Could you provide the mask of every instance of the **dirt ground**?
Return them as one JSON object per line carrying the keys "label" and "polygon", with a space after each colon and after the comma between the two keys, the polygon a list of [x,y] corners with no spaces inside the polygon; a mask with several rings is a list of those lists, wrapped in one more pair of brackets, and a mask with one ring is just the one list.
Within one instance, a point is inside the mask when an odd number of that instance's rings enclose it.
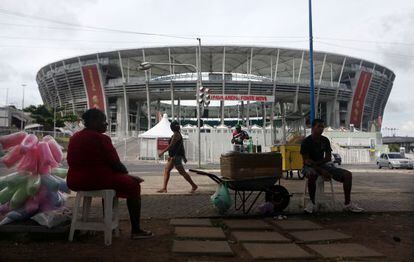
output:
{"label": "dirt ground", "polygon": [[[143,227],[152,230],[156,236],[148,240],[129,240],[129,226],[128,221],[121,221],[121,237],[113,239],[113,245],[106,248],[103,243],[103,234],[76,236],[74,242],[70,243],[66,240],[67,234],[56,235],[34,234],[0,234],[0,261],[25,261],[30,260],[56,262],[67,261],[191,261],[248,261],[253,260],[230,235],[225,227],[224,229],[229,238],[229,244],[237,256],[231,257],[194,256],[173,254],[171,250],[174,238],[173,227],[169,225],[169,220],[157,219],[143,220]],[[361,244],[384,254],[387,258],[379,259],[363,259],[351,261],[414,261],[414,213],[391,213],[353,214],[334,214],[324,214],[305,217],[326,227],[352,235],[352,242]],[[213,224],[219,225],[222,219],[213,219]],[[330,261],[347,261],[343,259],[336,259]],[[321,259],[315,259],[311,261],[325,261]],[[287,218],[293,219],[294,215]],[[265,218],[269,221],[273,218]]]}

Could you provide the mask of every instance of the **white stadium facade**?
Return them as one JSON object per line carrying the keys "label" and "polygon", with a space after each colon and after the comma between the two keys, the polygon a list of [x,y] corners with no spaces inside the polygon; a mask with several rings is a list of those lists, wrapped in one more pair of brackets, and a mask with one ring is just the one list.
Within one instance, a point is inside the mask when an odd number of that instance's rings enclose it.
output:
{"label": "white stadium facade", "polygon": [[[200,68],[202,86],[210,89],[212,100],[221,100],[216,106],[209,106],[202,114],[202,119],[216,120],[217,124],[231,125],[230,120],[241,119],[247,128],[260,118],[261,123],[273,125],[284,116],[291,114],[305,116],[309,113],[310,90],[309,71],[309,52],[305,50],[271,47],[245,46],[201,46],[201,59],[199,59],[197,46],[169,46],[120,50],[80,56],[55,62],[41,68],[37,75],[37,81],[42,98],[47,107],[61,107],[63,114],[80,114],[90,107],[99,107],[107,113],[111,131],[124,132],[127,124],[129,131],[144,130],[154,125],[162,113],[167,113],[171,118],[183,121],[194,121],[196,114],[196,107],[183,102],[187,100],[195,101],[198,76],[196,69]],[[322,52],[314,52],[315,106],[316,117],[324,119],[327,125],[334,128],[347,127],[351,124],[362,130],[372,130],[373,127],[380,128],[385,106],[391,91],[395,75],[390,69],[372,62],[344,55]],[[143,71],[138,68],[142,62],[154,63],[149,70]]]}

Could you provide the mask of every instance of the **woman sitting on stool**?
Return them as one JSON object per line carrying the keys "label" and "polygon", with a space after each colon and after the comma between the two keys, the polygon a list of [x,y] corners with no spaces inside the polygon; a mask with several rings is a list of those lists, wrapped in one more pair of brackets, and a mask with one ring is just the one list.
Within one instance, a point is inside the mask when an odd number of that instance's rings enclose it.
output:
{"label": "woman sitting on stool", "polygon": [[68,187],[72,190],[77,191],[88,191],[110,189],[116,190],[117,197],[126,198],[131,224],[131,239],[137,239],[148,238],[153,236],[152,232],[144,230],[140,227],[141,197],[140,196],[140,184],[144,180],[130,176],[126,168],[120,161],[118,154],[113,146],[110,138],[104,134],[107,129],[106,115],[98,109],[88,109],[82,116],[86,128],[76,133],[70,138],[67,155],[67,160],[69,167],[67,178]]}

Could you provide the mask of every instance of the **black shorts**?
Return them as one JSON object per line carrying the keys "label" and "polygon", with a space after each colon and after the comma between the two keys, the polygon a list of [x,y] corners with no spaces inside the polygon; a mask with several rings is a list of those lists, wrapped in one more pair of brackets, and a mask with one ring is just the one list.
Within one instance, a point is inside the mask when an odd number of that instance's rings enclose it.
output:
{"label": "black shorts", "polygon": [[183,166],[183,157],[181,156],[176,156],[172,157],[173,161],[172,159],[174,166],[178,167],[176,166]]}
{"label": "black shorts", "polygon": [[[328,163],[321,166],[321,168],[325,170],[330,174],[331,174],[333,179],[337,181],[342,182],[344,181],[344,178],[345,174],[350,171],[348,171],[344,169],[336,167],[335,165],[331,163]],[[305,175],[310,174],[314,174],[319,175],[316,171],[316,170],[311,167],[308,166],[304,166],[302,170],[302,173]]]}

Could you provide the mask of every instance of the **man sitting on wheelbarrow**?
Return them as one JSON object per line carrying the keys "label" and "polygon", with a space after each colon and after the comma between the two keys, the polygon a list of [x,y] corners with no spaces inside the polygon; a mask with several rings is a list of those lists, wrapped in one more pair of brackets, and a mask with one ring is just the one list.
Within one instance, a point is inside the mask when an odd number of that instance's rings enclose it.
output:
{"label": "man sitting on wheelbarrow", "polygon": [[310,199],[311,200],[305,208],[304,211],[307,213],[311,213],[316,212],[315,200],[316,182],[318,175],[323,176],[325,180],[329,180],[332,178],[337,181],[343,183],[343,187],[345,199],[344,211],[357,212],[363,212],[364,210],[351,201],[352,175],[350,171],[336,167],[330,163],[331,159],[331,153],[332,151],[329,139],[322,135],[324,128],[324,121],[321,119],[314,119],[312,125],[311,134],[302,141],[300,154],[302,155],[304,166],[302,171],[308,178],[308,188]]}

